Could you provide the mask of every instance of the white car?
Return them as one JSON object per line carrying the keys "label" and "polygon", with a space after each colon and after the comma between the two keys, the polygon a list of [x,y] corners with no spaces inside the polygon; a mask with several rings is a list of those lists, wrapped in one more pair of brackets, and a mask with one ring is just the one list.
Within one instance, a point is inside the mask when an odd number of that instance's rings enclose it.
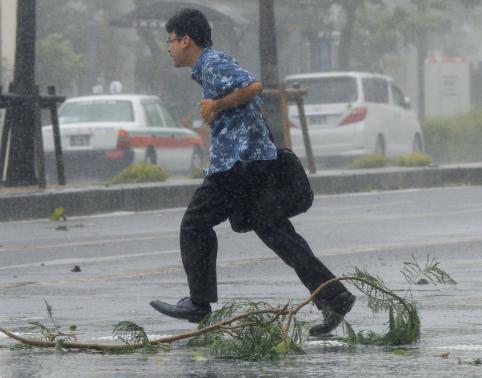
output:
{"label": "white car", "polygon": [[[307,94],[304,98],[304,105],[313,153],[315,157],[343,157],[352,158],[369,154],[380,154],[390,158],[410,153],[414,151],[422,152],[424,148],[422,131],[416,115],[410,108],[409,100],[396,85],[392,78],[382,75],[358,72],[325,72],[294,75],[286,77],[285,84],[287,88],[298,85],[307,89]],[[293,151],[304,158],[305,152],[297,106],[290,104],[288,111],[290,122],[294,127],[290,128]]]}
{"label": "white car", "polygon": [[[185,171],[201,166],[203,159],[203,141],[195,131],[179,127],[158,97],[146,95],[95,95],[68,99],[59,110],[59,119],[62,149],[66,163],[85,163],[86,168],[105,163],[118,167],[124,167],[131,163],[146,162],[160,165],[169,171]],[[46,154],[51,158],[54,153],[53,131],[51,126],[45,126],[43,130],[43,141]]]}

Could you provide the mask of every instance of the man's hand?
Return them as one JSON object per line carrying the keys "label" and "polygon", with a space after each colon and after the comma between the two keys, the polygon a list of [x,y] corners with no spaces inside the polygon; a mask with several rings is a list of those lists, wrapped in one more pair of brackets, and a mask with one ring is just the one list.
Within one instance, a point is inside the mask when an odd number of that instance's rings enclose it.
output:
{"label": "man's hand", "polygon": [[203,120],[207,124],[211,124],[219,113],[228,109],[242,105],[249,101],[258,94],[262,92],[263,87],[260,81],[256,81],[246,87],[236,90],[228,95],[216,100],[210,99],[206,99],[199,102],[200,110],[200,114]]}
{"label": "man's hand", "polygon": [[209,125],[213,122],[219,112],[217,108],[217,101],[215,100],[210,99],[206,99],[199,102],[200,112],[200,114],[204,122]]}

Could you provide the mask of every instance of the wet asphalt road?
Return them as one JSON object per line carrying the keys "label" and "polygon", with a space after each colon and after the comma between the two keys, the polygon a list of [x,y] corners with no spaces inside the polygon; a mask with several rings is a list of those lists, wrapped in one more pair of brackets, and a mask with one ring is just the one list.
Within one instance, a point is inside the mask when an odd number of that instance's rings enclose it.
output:
{"label": "wet asphalt road", "polygon": [[[428,254],[440,261],[442,267],[458,281],[458,285],[445,287],[417,286],[413,294],[419,303],[422,323],[422,340],[399,354],[385,348],[322,344],[310,340],[305,346],[306,355],[289,357],[280,362],[249,363],[217,360],[193,361],[194,352],[182,343],[174,344],[173,352],[150,355],[106,355],[90,353],[0,349],[0,377],[80,377],[185,376],[200,377],[249,376],[396,376],[425,377],[482,376],[482,367],[465,363],[482,357],[482,187],[415,190],[317,197],[314,207],[308,213],[293,219],[297,229],[308,241],[317,255],[337,274],[348,273],[358,266],[382,277],[390,287],[401,290],[405,287],[400,268],[413,255],[423,261]],[[27,332],[30,321],[48,322],[44,298],[53,306],[55,319],[62,325],[77,325],[80,340],[109,339],[114,324],[121,320],[131,320],[143,326],[151,337],[177,333],[191,329],[191,324],[160,316],[147,303],[156,297],[173,302],[188,294],[178,248],[178,229],[183,209],[144,213],[115,214],[93,217],[73,218],[62,224],[43,221],[0,223],[0,324],[17,332]],[[234,234],[226,223],[216,228],[219,237],[218,274],[220,302],[240,296],[280,304],[290,299],[300,301],[308,295],[293,272],[287,267],[252,234]],[[367,329],[383,331],[386,317],[373,317],[360,296],[348,319],[356,330]],[[304,315],[308,319],[316,319],[317,312],[310,308]],[[0,345],[10,345],[11,341],[0,335]],[[81,273],[70,272],[74,265],[80,265]],[[448,358],[439,357],[447,352]]]}

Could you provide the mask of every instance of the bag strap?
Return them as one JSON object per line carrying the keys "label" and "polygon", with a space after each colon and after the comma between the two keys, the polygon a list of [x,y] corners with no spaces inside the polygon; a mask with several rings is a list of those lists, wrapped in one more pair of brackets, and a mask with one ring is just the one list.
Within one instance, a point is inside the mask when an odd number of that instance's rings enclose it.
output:
{"label": "bag strap", "polygon": [[270,137],[271,142],[275,144],[275,143],[271,130],[267,121],[262,111],[260,111],[261,115],[263,119],[269,134],[269,139]]}

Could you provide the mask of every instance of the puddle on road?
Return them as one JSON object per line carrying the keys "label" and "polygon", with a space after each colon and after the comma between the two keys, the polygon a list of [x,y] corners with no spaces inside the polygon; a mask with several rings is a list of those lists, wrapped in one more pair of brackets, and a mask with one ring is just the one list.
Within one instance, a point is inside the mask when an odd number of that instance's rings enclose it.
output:
{"label": "puddle on road", "polygon": [[[188,349],[184,343],[177,343],[172,352],[159,352],[151,355],[139,353],[122,355],[68,351],[62,352],[42,349],[30,350],[16,350],[0,349],[0,377],[17,376],[37,376],[64,377],[68,371],[69,378],[90,376],[101,377],[165,376],[202,377],[245,377],[272,376],[297,377],[302,376],[333,377],[366,376],[375,377],[398,376],[430,376],[437,372],[437,377],[476,376],[482,373],[482,366],[459,365],[459,361],[481,357],[482,345],[475,345],[431,346],[418,344],[407,348],[398,348],[351,346],[339,341],[329,340],[309,340],[304,345],[305,355],[291,355],[279,361],[245,362],[209,358],[209,351],[205,348]],[[97,337],[97,340],[110,341],[112,337]],[[206,360],[195,357],[200,355],[208,357]],[[443,354],[446,358],[441,358],[441,351],[448,352]],[[165,335],[149,335],[153,338]]]}

